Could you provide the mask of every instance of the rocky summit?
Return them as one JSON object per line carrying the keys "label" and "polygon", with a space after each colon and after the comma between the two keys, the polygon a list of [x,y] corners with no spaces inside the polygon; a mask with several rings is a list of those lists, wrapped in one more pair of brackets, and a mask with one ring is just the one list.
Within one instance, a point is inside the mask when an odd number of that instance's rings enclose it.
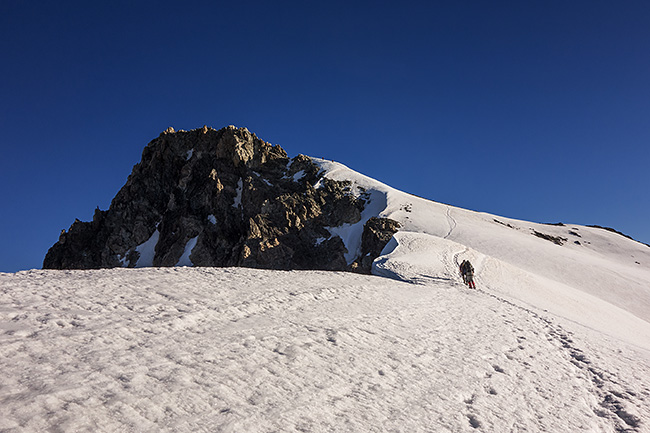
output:
{"label": "rocky summit", "polygon": [[358,223],[369,198],[368,194],[351,190],[350,182],[328,179],[314,160],[302,154],[290,159],[281,147],[263,141],[246,129],[231,126],[218,130],[206,127],[189,131],[166,130],[144,148],[142,157],[106,211],[96,209],[92,222],[76,220],[67,231],[63,230],[58,241],[49,249],[42,267],[49,269],[94,269],[98,268],[189,265],[200,266],[237,266],[273,269],[305,269],[369,271],[372,262],[399,227],[397,222],[384,218],[370,218],[364,226],[362,247],[358,256],[350,260],[344,242],[327,229]]}

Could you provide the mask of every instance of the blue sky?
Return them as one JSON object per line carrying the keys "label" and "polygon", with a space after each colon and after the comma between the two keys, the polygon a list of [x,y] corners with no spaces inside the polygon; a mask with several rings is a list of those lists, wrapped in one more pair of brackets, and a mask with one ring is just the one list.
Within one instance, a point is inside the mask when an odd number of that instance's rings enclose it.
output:
{"label": "blue sky", "polygon": [[610,226],[650,244],[650,203],[648,167],[650,160],[650,7],[646,1],[378,1],[297,1],[69,2],[5,0],[0,3],[0,128],[0,193],[2,197],[0,271],[9,272],[40,267],[46,251],[75,219],[90,220],[95,207],[106,209],[138,160],[145,145],[167,127],[186,130],[201,127],[245,126],[264,140],[282,146],[292,157],[299,153],[332,159],[401,190],[457,206],[537,222],[559,222]]}

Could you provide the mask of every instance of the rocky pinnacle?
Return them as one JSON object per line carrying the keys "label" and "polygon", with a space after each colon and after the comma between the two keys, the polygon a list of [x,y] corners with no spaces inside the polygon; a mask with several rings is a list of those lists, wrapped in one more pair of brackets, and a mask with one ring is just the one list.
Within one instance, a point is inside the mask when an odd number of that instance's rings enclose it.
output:
{"label": "rocky pinnacle", "polygon": [[231,126],[218,130],[206,127],[189,131],[166,130],[144,148],[142,157],[106,211],[96,209],[92,222],[75,221],[67,231],[62,231],[59,241],[49,249],[42,267],[52,269],[91,269],[117,267],[194,265],[199,266],[240,266],[273,269],[308,269],[369,271],[371,263],[400,225],[391,220],[374,218],[365,225],[362,252],[350,266],[344,257],[346,249],[342,240],[326,228],[358,223],[365,205],[364,197],[350,194],[348,182],[324,178],[318,166],[308,157],[301,154],[290,160],[282,147],[264,142],[246,129]]}

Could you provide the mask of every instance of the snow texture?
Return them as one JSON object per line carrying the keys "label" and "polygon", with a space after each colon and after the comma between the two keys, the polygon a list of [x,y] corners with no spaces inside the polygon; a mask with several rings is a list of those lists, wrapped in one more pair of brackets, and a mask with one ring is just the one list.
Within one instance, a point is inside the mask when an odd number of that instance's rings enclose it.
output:
{"label": "snow texture", "polygon": [[[650,414],[642,399],[650,398],[648,352],[515,304],[490,293],[465,289],[457,279],[430,278],[422,285],[383,278],[341,273],[198,268],[120,269],[92,271],[31,271],[0,275],[0,348],[0,431],[158,431],[191,432],[349,431],[468,432],[480,427],[483,431],[614,432],[628,422],[645,427]],[[454,251],[442,246],[441,255]]]}
{"label": "snow texture", "polygon": [[[371,198],[372,211],[363,213],[361,223],[330,228],[330,232],[341,237],[349,251],[356,251],[361,241],[362,224],[373,214],[397,220],[403,226],[390,244],[395,250],[390,258],[390,265],[375,267],[376,274],[393,276],[408,281],[421,280],[423,273],[442,278],[450,277],[440,275],[440,263],[432,259],[432,250],[446,245],[457,250],[456,260],[470,259],[477,271],[477,279],[496,293],[548,311],[561,317],[650,350],[650,247],[605,230],[577,225],[548,225],[516,220],[462,209],[434,202],[404,193],[354,171],[339,163],[314,158],[327,177],[337,180],[352,180],[354,192],[362,188]],[[566,239],[561,246],[536,236],[535,232]],[[375,262],[384,264],[388,258],[381,257]]]}
{"label": "snow texture", "polygon": [[[282,432],[650,432],[650,248],[614,233],[577,225],[549,226],[473,212],[421,199],[395,190],[333,162],[316,160],[328,177],[353,180],[350,192],[370,199],[362,220],[374,215],[395,219],[403,225],[373,264],[373,277],[342,272],[257,270],[242,268],[158,268],[79,271],[29,271],[0,275],[0,431],[151,432]],[[461,260],[470,259],[476,270],[476,291],[464,287],[457,270]],[[354,250],[360,241],[359,224],[329,229]],[[157,233],[139,247],[139,265],[146,264],[157,242]],[[197,238],[188,241],[183,257],[188,260]]]}

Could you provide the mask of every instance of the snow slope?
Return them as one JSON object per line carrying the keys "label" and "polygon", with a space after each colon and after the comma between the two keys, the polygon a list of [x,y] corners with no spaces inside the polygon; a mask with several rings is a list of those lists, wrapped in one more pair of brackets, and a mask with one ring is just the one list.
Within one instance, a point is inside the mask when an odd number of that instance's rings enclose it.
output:
{"label": "snow slope", "polygon": [[[316,159],[328,177],[352,180],[352,192],[370,199],[359,224],[330,228],[330,234],[342,237],[351,256],[358,251],[363,224],[372,216],[392,217],[403,225],[373,265],[374,276],[327,272],[289,272],[231,268],[152,268],[85,271],[30,271],[0,275],[0,432],[70,431],[81,432],[342,432],[650,432],[650,248],[605,230],[574,225],[548,226],[459,209],[402,193],[336,163]],[[477,270],[477,291],[463,286],[456,270],[461,259],[470,259]]]}
{"label": "snow slope", "polygon": [[[462,209],[430,201],[396,190],[368,177],[355,172],[341,164],[315,158],[328,177],[337,180],[353,180],[355,192],[361,188],[371,195],[371,210],[358,224],[362,226],[371,216],[387,217],[401,222],[402,228],[387,251],[390,264],[385,266],[386,258],[380,258],[374,272],[381,275],[389,275],[411,281],[421,274],[444,278],[455,277],[457,263],[468,258],[476,267],[478,284],[487,290],[541,311],[547,311],[565,319],[650,350],[650,247],[607,230],[571,224],[560,226],[532,223]],[[419,265],[396,273],[389,268],[400,262]],[[534,232],[559,239],[563,245],[536,236]],[[437,256],[431,252],[445,248],[445,253]],[[351,241],[352,248],[356,248],[357,242]]]}
{"label": "snow slope", "polygon": [[181,268],[78,271],[31,271],[0,275],[0,431],[151,432],[270,432],[275,431],[350,432],[593,432],[648,431],[650,389],[648,353],[607,338],[586,338],[567,329],[555,321],[484,292],[466,289],[458,281],[429,278],[425,284],[413,284],[380,277],[341,273],[199,268]]}

